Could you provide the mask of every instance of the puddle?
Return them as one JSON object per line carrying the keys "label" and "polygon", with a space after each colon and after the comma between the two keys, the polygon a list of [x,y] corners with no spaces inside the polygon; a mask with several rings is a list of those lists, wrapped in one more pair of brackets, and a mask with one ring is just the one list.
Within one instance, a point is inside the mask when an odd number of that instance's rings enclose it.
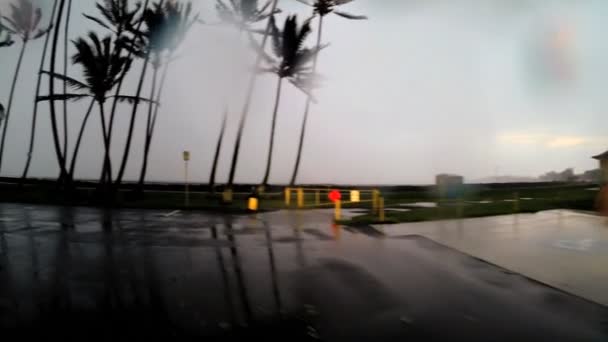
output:
{"label": "puddle", "polygon": [[415,202],[413,203],[403,203],[399,204],[399,206],[404,207],[411,207],[428,208],[432,208],[437,207],[437,204],[434,202]]}

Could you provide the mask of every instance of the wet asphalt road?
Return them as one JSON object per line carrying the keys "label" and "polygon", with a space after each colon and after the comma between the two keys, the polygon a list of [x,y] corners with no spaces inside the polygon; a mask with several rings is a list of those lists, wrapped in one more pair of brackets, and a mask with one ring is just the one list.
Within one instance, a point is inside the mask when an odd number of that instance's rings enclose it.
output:
{"label": "wet asphalt road", "polygon": [[164,337],[179,340],[239,340],[259,338],[264,340],[399,341],[608,341],[608,312],[605,307],[552,288],[444,246],[419,235],[384,236],[371,227],[349,228],[332,226],[329,211],[278,212],[245,216],[228,216],[194,212],[178,213],[144,210],[125,210],[106,212],[96,209],[0,204],[0,327],[5,335],[18,337],[85,338],[89,340],[127,340]]}

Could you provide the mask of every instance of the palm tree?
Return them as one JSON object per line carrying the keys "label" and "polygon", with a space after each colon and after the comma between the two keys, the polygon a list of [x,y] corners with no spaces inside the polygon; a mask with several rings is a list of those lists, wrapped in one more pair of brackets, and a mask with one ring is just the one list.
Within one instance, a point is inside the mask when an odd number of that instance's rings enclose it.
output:
{"label": "palm tree", "polygon": [[[344,18],[355,20],[360,20],[367,19],[367,16],[355,15],[340,11],[335,9],[335,7],[352,2],[354,0],[316,0],[312,4],[306,0],[296,0],[313,8],[313,14],[318,16],[318,26],[317,47],[321,46],[323,27],[323,20],[326,15],[333,13]],[[290,181],[290,185],[293,186],[296,180],[300,164],[302,151],[310,107],[312,102],[309,96],[306,102],[302,123],[297,155],[294,170]],[[318,58],[318,54],[313,60],[313,72],[316,72]]]}
{"label": "palm tree", "polygon": [[4,30],[19,37],[22,42],[21,50],[16,65],[7,106],[2,135],[0,142],[0,167],[1,167],[7,131],[17,82],[23,59],[24,54],[29,41],[37,39],[46,34],[51,28],[39,29],[38,26],[42,17],[42,12],[40,8],[34,8],[30,0],[19,0],[17,5],[11,4],[11,13],[10,17],[2,16],[2,19],[7,23],[0,23]]}
{"label": "palm tree", "polygon": [[[63,74],[67,76],[68,70],[68,59],[69,27],[71,14],[72,4],[72,0],[67,0],[66,19],[64,30],[64,47]],[[64,135],[63,140],[64,140],[63,151],[64,156],[67,156],[68,142],[68,120],[67,116],[68,108],[68,104],[67,100],[63,100],[63,131]],[[67,93],[67,83],[65,80],[63,83],[63,94]]]}
{"label": "palm tree", "polygon": [[[32,119],[30,135],[28,152],[26,161],[23,173],[21,179],[21,185],[27,177],[27,176],[31,162],[33,151],[35,139],[35,134],[37,121],[38,105],[38,101],[36,101],[36,97],[39,96],[40,92],[42,77],[41,71],[43,70],[49,41],[51,36],[50,32],[46,34],[42,53],[39,68],[37,79],[36,89],[34,97],[34,106],[32,115]],[[57,6],[58,2],[59,1],[55,0],[49,21],[49,27],[51,27],[54,19]]]}
{"label": "palm tree", "polygon": [[[222,22],[233,26],[238,29],[239,35],[244,31],[251,31],[250,26],[254,24],[269,18],[273,14],[281,13],[281,10],[277,8],[272,8],[272,0],[267,1],[264,5],[258,7],[258,0],[231,0],[227,3],[221,0],[217,0],[216,5],[216,9],[219,17]],[[219,155],[224,134],[226,117],[225,115],[219,137],[209,182],[209,187],[212,193],[214,193],[215,178]]]}
{"label": "palm tree", "polygon": [[[70,176],[66,168],[66,156],[62,153],[57,124],[55,102],[53,99],[49,101],[49,105],[51,128],[53,138],[54,148],[60,171],[60,175],[58,181],[58,185],[64,183],[68,188],[71,184]],[[60,0],[58,7],[58,11],[54,26],[55,28],[53,32],[53,40],[51,46],[51,53],[49,71],[52,75],[55,73],[57,49],[59,38],[59,28],[61,25],[66,0]],[[49,97],[52,98],[55,96],[55,80],[53,77],[49,77],[49,83],[48,87]]]}
{"label": "palm tree", "polygon": [[[100,40],[94,32],[89,32],[89,42],[81,37],[73,42],[77,52],[72,56],[72,63],[82,66],[85,82],[79,81],[68,76],[44,72],[54,78],[66,81],[71,88],[81,92],[38,97],[39,101],[52,100],[80,100],[86,98],[91,98],[97,103],[99,110],[104,148],[104,165],[110,166],[108,127],[105,112],[105,101],[110,98],[115,98],[121,101],[133,102],[136,97],[123,95],[113,96],[107,95],[120,81],[125,69],[129,70],[133,60],[124,55],[120,44],[113,43],[111,35]],[[142,102],[146,99],[137,99]],[[109,186],[110,182],[104,185]]]}
{"label": "palm tree", "polygon": [[[231,163],[228,181],[228,188],[231,189],[233,184],[236,171],[243,132],[250,107],[254,89],[256,84],[257,77],[257,73],[252,73],[248,84],[245,101],[241,113],[234,149],[232,154]],[[263,49],[264,49],[273,24],[273,19],[272,15],[278,12],[278,0],[273,0],[272,5],[269,11],[271,15],[268,20],[266,27],[264,31],[260,49],[257,56],[255,63],[256,68],[260,66],[263,56]],[[248,0],[244,0],[240,2],[242,4]]]}
{"label": "palm tree", "polygon": [[[154,103],[150,102],[148,112],[142,166],[139,179],[138,186],[139,191],[143,191],[143,187],[147,170],[149,155],[161,98],[164,86],[172,56],[184,40],[186,35],[194,23],[198,22],[198,13],[191,18],[192,10],[192,4],[188,1],[185,6],[175,1],[166,3],[162,12],[161,26],[160,36],[154,38],[159,40],[151,44],[158,46],[151,50],[156,52],[152,63],[153,71],[153,78],[150,98],[155,99]],[[164,63],[164,68],[160,83],[157,91],[155,94],[157,76],[160,68]],[[163,53],[167,54],[163,61]]]}
{"label": "palm tree", "polygon": [[[147,70],[149,64],[155,64],[159,63],[158,58],[163,48],[165,20],[166,15],[164,11],[163,0],[162,0],[150,9],[145,6],[141,21],[136,27],[128,26],[128,31],[132,34],[133,38],[122,38],[122,45],[129,50],[130,53],[143,60],[143,64],[142,71],[140,76],[133,106],[126,140],[123,155],[117,177],[115,183],[116,187],[120,186],[126,169],[131,146],[139,101],[136,99],[140,97]],[[157,73],[155,73],[152,89],[155,88]],[[140,25],[141,23],[145,24],[143,30]]]}
{"label": "palm tree", "polygon": [[[131,40],[137,37],[130,38],[125,34],[134,26],[138,31],[143,23],[142,16],[138,15],[142,6],[140,2],[136,3],[134,9],[130,11],[128,0],[103,0],[102,4],[97,2],[96,6],[102,17],[99,18],[84,14],[86,18],[96,23],[110,31],[121,41],[129,41],[132,46]],[[110,115],[108,132],[110,145],[112,141],[114,122],[118,101],[116,97],[112,104]],[[115,91],[116,96],[120,95],[125,75],[122,75]],[[103,169],[101,178],[111,177],[111,169],[109,174],[104,171],[108,169],[106,165]],[[145,0],[143,7],[145,11],[148,5],[148,0]],[[126,57],[131,58],[133,54],[131,50]],[[133,105],[137,107],[139,100]],[[135,96],[139,97],[140,93]]]}
{"label": "palm tree", "polygon": [[226,109],[222,122],[220,132],[216,146],[212,167],[210,175],[209,184],[209,188],[211,193],[215,193],[214,184],[215,186],[216,173],[220,154],[226,126],[226,123],[228,112]]}
{"label": "palm tree", "polygon": [[[306,20],[300,28],[297,22],[297,17],[294,15],[286,18],[283,30],[280,32],[275,23],[274,17],[271,17],[271,33],[273,49],[272,50],[277,59],[263,53],[264,51],[257,47],[263,54],[266,61],[271,66],[261,70],[276,74],[278,79],[276,89],[275,101],[274,105],[268,154],[265,174],[262,183],[263,186],[267,185],[272,163],[272,154],[274,146],[274,141],[276,122],[281,95],[282,85],[283,80],[287,79],[295,86],[310,96],[309,90],[314,76],[310,63],[324,46],[317,46],[311,49],[302,47],[307,37],[311,33],[310,24],[310,20]],[[256,43],[252,40],[254,47]]]}

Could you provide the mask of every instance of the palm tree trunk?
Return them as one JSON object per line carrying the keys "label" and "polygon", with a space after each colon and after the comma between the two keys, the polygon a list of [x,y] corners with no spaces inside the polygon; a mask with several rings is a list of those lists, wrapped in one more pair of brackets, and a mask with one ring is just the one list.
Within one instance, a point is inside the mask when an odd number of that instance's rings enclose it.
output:
{"label": "palm tree trunk", "polygon": [[272,121],[270,139],[269,150],[267,158],[267,164],[265,173],[262,185],[267,185],[271,168],[273,150],[274,146],[274,141],[276,122],[280,101],[282,85],[283,78],[279,77],[278,79],[274,107]]}
{"label": "palm tree trunk", "polygon": [[[297,155],[294,170],[289,184],[292,186],[294,185],[297,177],[301,160],[302,150],[306,131],[308,116],[310,108],[312,101],[312,97],[309,95],[306,102],[302,123]],[[319,16],[318,32],[317,41],[317,51],[321,45],[323,25],[323,16]],[[316,71],[318,58],[318,53],[314,55],[312,69],[313,75]]]}
{"label": "palm tree trunk", "polygon": [[[239,122],[236,140],[233,152],[228,182],[228,187],[231,188],[234,182],[240,148],[243,132],[250,107],[257,78],[257,73],[254,71],[251,75],[249,82],[245,101]],[[270,31],[271,25],[270,18],[269,18],[266,26],[261,45],[262,51],[265,47]],[[254,70],[259,67],[262,61],[262,55],[260,51],[257,57]],[[270,13],[274,13],[277,7],[279,0],[274,0]]]}
{"label": "palm tree trunk", "polygon": [[215,193],[214,189],[217,167],[221,150],[221,147],[225,131],[227,116],[227,109],[222,122],[222,124],[216,147],[212,168],[209,181],[209,188],[212,193]]}
{"label": "palm tree trunk", "polygon": [[[56,110],[54,101],[50,99],[49,103],[53,140],[57,159],[60,170],[60,176],[58,182],[65,181],[68,186],[70,182],[69,175],[66,169],[66,165],[65,156],[62,154],[58,131],[57,122]],[[50,74],[55,74],[55,66],[59,33],[59,27],[60,27],[66,0],[60,0],[59,10],[55,25],[53,40],[51,51]],[[53,77],[49,77],[49,86],[48,91],[51,98],[55,95],[55,81]]]}
{"label": "palm tree trunk", "polygon": [[[64,34],[64,55],[63,74],[67,76],[68,66],[68,56],[69,28],[72,4],[72,0],[68,0],[67,6],[66,19]],[[66,164],[68,153],[67,154],[68,147],[68,103],[67,99],[63,99],[63,129],[64,137],[63,154],[66,159]],[[63,82],[63,93],[66,94],[67,92],[67,82],[65,79]]]}
{"label": "palm tree trunk", "polygon": [[[108,172],[111,165],[109,146],[108,139],[108,132],[105,115],[104,105],[102,101],[98,101],[99,108],[100,112],[100,117],[101,121],[103,138],[104,146],[104,168],[106,169],[106,173]],[[106,187],[105,190],[109,190],[110,185],[111,187],[111,182],[103,182],[102,185]],[[111,176],[109,179],[111,180]]]}
{"label": "palm tree trunk", "polygon": [[137,112],[139,103],[139,99],[143,86],[149,62],[149,54],[147,54],[143,62],[143,65],[136,93],[131,115],[128,132],[122,159],[120,167],[115,184],[117,190],[122,181],[125,172],[131,145]]}
{"label": "palm tree trunk", "polygon": [[[44,69],[44,63],[46,59],[46,56],[48,45],[50,38],[50,33],[47,33],[46,35],[40,62],[39,71],[37,78],[36,90],[34,100],[34,107],[32,115],[32,120],[30,136],[29,145],[26,162],[21,178],[21,185],[25,181],[30,167],[35,139],[35,134],[37,119],[38,101],[36,100],[40,93],[42,77],[41,71]],[[50,24],[52,24],[55,15],[57,4],[57,0],[55,0],[54,3],[50,18]]]}
{"label": "palm tree trunk", "polygon": [[69,174],[71,179],[74,179],[75,167],[76,162],[83,134],[85,128],[89,117],[92,111],[93,107],[95,103],[95,99],[92,99],[86,114],[81,125],[79,132],[74,149],[70,165]]}
{"label": "palm tree trunk", "polygon": [[[144,146],[144,150],[143,157],[142,166],[138,183],[138,190],[143,192],[144,181],[147,170],[147,164],[148,160],[147,156],[149,151],[149,136],[153,113],[154,103],[150,102],[148,106],[148,114],[146,126],[146,132]],[[158,69],[157,65],[154,69],[151,89],[150,94],[150,98],[154,99],[158,74]]]}
{"label": "palm tree trunk", "polygon": [[171,56],[170,55],[165,65],[161,79],[155,99],[154,110],[146,138],[144,153],[144,166],[142,169],[142,175],[140,175],[140,179],[145,180],[146,175],[149,156],[152,141],[155,128],[156,121],[159,113],[160,102],[166,79],[168,73],[169,61]]}
{"label": "palm tree trunk", "polygon": [[1,167],[5,142],[10,115],[14,98],[14,94],[22,63],[24,54],[28,43],[28,41],[24,39],[18,59],[13,78],[6,112],[0,145],[0,169]]}

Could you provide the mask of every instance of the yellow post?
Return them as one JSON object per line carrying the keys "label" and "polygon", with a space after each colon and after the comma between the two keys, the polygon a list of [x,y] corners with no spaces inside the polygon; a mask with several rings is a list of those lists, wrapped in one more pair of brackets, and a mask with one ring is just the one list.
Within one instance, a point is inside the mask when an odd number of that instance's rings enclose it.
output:
{"label": "yellow post", "polygon": [[372,212],[377,214],[378,210],[379,190],[373,190],[372,193]]}
{"label": "yellow post", "polygon": [[336,221],[340,220],[341,218],[341,202],[340,200],[336,200],[335,203],[335,211],[334,216]]}
{"label": "yellow post", "polygon": [[319,206],[320,204],[320,191],[318,190],[316,190],[315,195],[315,205]]}
{"label": "yellow post", "polygon": [[232,202],[233,196],[232,189],[227,189],[222,193],[223,201],[224,203],[228,203]]}
{"label": "yellow post", "polygon": [[304,192],[302,188],[298,188],[297,191],[297,204],[298,208],[303,208],[304,206]]}
{"label": "yellow post", "polygon": [[385,220],[384,203],[384,199],[381,197],[380,196],[378,200],[379,214],[379,220],[380,222],[384,222]]}
{"label": "yellow post", "polygon": [[250,197],[248,200],[248,210],[253,211],[257,211],[258,209],[258,203],[259,205],[258,199],[254,197]]}
{"label": "yellow post", "polygon": [[290,205],[291,195],[291,190],[288,186],[286,189],[285,187],[285,205],[288,206]]}

